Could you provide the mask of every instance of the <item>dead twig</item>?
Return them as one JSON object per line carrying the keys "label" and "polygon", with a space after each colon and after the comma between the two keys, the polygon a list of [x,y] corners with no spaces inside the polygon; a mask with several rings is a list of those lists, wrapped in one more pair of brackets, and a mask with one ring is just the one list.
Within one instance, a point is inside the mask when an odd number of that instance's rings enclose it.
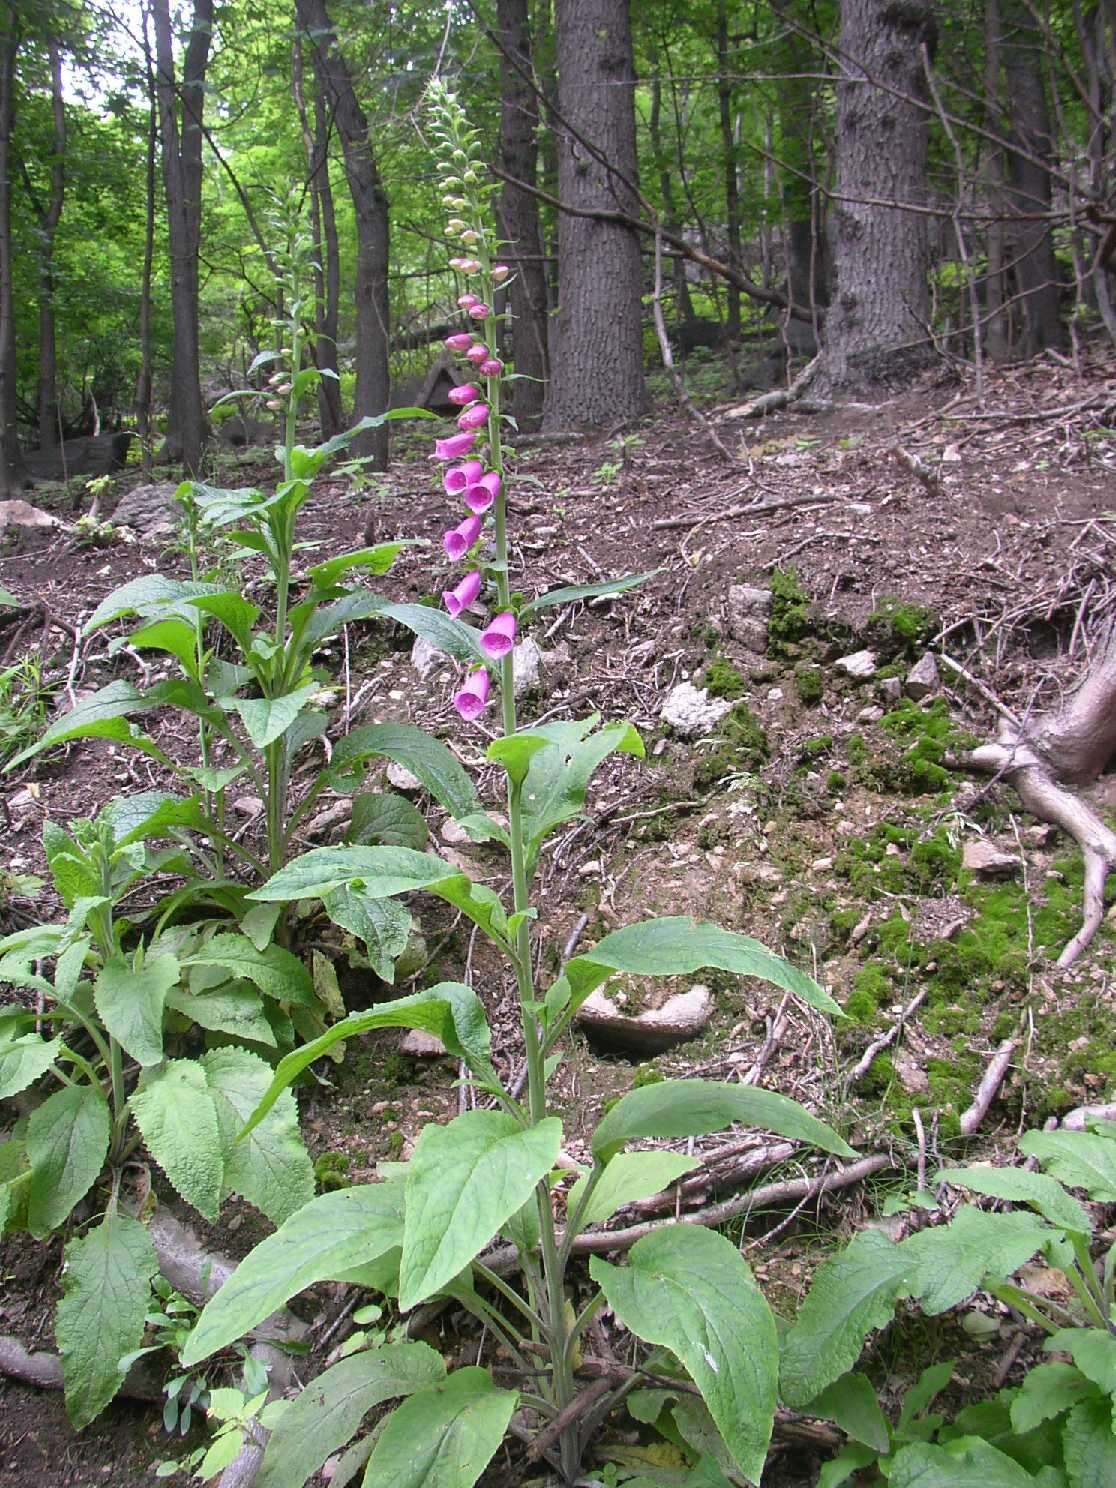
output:
{"label": "dead twig", "polygon": [[878,1037],[869,1044],[853,1069],[850,1076],[850,1083],[854,1084],[864,1077],[876,1057],[896,1041],[905,1024],[928,996],[929,990],[928,985],[918,992],[904,1008],[894,1024],[883,1034]]}
{"label": "dead twig", "polygon": [[979,1084],[972,1103],[960,1116],[959,1125],[961,1133],[971,1137],[980,1126],[999,1090],[1019,1041],[1016,1036],[1002,1041]]}
{"label": "dead twig", "polygon": [[702,515],[689,515],[658,519],[651,524],[652,530],[662,530],[693,527],[807,505],[834,504],[846,499],[843,495],[809,494],[728,508],[718,512]]}

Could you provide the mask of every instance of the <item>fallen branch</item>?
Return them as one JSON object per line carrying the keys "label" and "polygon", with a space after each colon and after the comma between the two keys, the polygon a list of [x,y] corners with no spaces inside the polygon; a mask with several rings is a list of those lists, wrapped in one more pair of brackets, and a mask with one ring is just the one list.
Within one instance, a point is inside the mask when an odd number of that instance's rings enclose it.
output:
{"label": "fallen branch", "polygon": [[770,391],[726,411],[723,417],[734,420],[759,417],[787,406],[801,397],[818,367],[820,356],[815,356],[800,371],[787,387]]}
{"label": "fallen branch", "polygon": [[822,494],[810,494],[745,505],[734,506],[712,514],[683,516],[658,519],[651,524],[652,530],[662,530],[697,526],[806,505],[833,504],[845,499],[841,496]]}
{"label": "fallen branch", "polygon": [[961,1133],[966,1136],[972,1136],[980,1126],[1001,1086],[1018,1043],[1017,1037],[1002,1041],[979,1084],[972,1103],[960,1116],[959,1124]]}
{"label": "fallen branch", "polygon": [[892,1026],[868,1045],[850,1074],[850,1083],[856,1083],[865,1075],[876,1057],[895,1042],[904,1025],[928,996],[929,990],[928,985],[915,995],[902,1011]]}
{"label": "fallen branch", "polygon": [[797,1144],[788,1142],[767,1144],[727,1159],[708,1161],[702,1168],[686,1175],[661,1193],[625,1205],[625,1212],[633,1215],[647,1216],[675,1209],[677,1195],[684,1199],[693,1199],[719,1189],[739,1186],[754,1179],[760,1172],[779,1165],[800,1150]]}

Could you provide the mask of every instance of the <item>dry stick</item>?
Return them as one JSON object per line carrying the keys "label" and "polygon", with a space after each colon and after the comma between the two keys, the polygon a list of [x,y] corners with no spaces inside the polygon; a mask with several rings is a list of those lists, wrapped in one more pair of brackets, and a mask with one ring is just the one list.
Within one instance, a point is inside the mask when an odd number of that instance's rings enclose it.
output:
{"label": "dry stick", "polygon": [[[820,362],[820,353],[804,366],[787,388],[772,390],[728,411],[725,416],[734,420],[757,417],[778,410],[799,399],[809,383]],[[815,405],[812,411],[823,411],[829,405],[821,403]]]}
{"label": "dry stick", "polygon": [[747,1086],[754,1085],[758,1082],[780,1041],[785,1030],[787,1020],[786,1011],[790,996],[789,992],[784,994],[773,1022],[753,1064],[740,1083]]}
{"label": "dry stick", "polygon": [[898,444],[893,447],[895,455],[920,482],[931,495],[941,495],[942,485],[940,477],[921,457]]}
{"label": "dry stick", "polygon": [[708,515],[693,515],[659,519],[651,524],[652,530],[662,530],[697,526],[806,505],[835,504],[845,499],[843,496],[811,494],[747,505],[734,506]]}
{"label": "dry stick", "polygon": [[974,421],[996,421],[1013,423],[1036,422],[1075,414],[1093,409],[1104,410],[1111,406],[1114,400],[1112,394],[1086,399],[1076,403],[1028,413],[1005,411],[993,411],[969,414],[954,414],[946,416],[949,422]]}
{"label": "dry stick", "polygon": [[974,676],[959,662],[942,651],[939,658],[942,663],[947,666],[989,703],[1002,717],[1016,729],[1021,727],[1020,720],[987,686]]}
{"label": "dry stick", "polygon": [[961,1133],[970,1137],[979,1127],[984,1118],[1002,1083],[1019,1040],[1014,1037],[1002,1042],[989,1064],[987,1069],[979,1084],[972,1105],[960,1116],[959,1125]]}
{"label": "dry stick", "polygon": [[678,396],[686,410],[702,429],[719,453],[732,465],[740,463],[722,441],[711,423],[693,402],[675,366],[662,309],[662,225],[656,218],[654,288],[652,302],[653,318],[663,364]]}
{"label": "dry stick", "polygon": [[702,1168],[685,1175],[666,1190],[645,1199],[635,1201],[624,1207],[627,1213],[637,1216],[648,1216],[675,1208],[675,1196],[691,1199],[715,1189],[749,1182],[762,1171],[777,1166],[792,1157],[800,1150],[796,1143],[787,1142],[766,1144],[728,1160],[707,1157]]}
{"label": "dry stick", "polygon": [[901,1012],[895,1023],[884,1033],[870,1043],[853,1069],[850,1075],[850,1083],[856,1083],[865,1075],[877,1055],[894,1043],[905,1024],[926,998],[930,990],[928,985],[918,992]]}
{"label": "dry stick", "polygon": [[579,1419],[599,1401],[609,1394],[613,1387],[613,1381],[607,1376],[595,1380],[577,1395],[548,1425],[534,1436],[527,1449],[527,1456],[530,1461],[536,1461],[555,1445],[564,1431]]}

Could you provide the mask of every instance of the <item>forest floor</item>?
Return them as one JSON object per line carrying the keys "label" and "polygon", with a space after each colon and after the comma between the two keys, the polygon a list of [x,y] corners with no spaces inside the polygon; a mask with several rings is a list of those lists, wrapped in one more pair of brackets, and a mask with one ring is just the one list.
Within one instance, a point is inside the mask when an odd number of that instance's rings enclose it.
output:
{"label": "forest floor", "polygon": [[[982,405],[967,374],[940,374],[873,407],[733,420],[728,403],[707,410],[738,463],[729,466],[701,428],[672,406],[625,435],[523,449],[512,489],[513,588],[529,593],[652,569],[655,576],[624,596],[541,612],[533,633],[544,653],[542,687],[522,716],[630,718],[647,742],[647,761],[616,760],[596,777],[587,818],[557,836],[540,867],[540,962],[650,913],[691,913],[751,934],[813,973],[849,1014],[832,1026],[763,985],[715,973],[656,989],[627,985],[624,1011],[640,1011],[701,979],[713,991],[713,1016],[703,1035],[655,1058],[577,1038],[554,1082],[570,1155],[579,1159],[604,1100],[657,1073],[759,1078],[833,1121],[859,1151],[888,1159],[871,1183],[793,1202],[740,1202],[732,1228],[777,1310],[791,1316],[817,1262],[857,1225],[895,1207],[940,1160],[1008,1151],[1019,1133],[1078,1104],[1116,1097],[1116,1051],[1111,1038],[1116,941],[1109,925],[1069,973],[1053,962],[1079,925],[1082,867],[1075,845],[1025,816],[1007,788],[952,771],[948,752],[995,733],[994,697],[1022,714],[1056,700],[1081,674],[1100,625],[1116,611],[1116,363],[1097,354],[1080,372],[1055,357],[989,375]],[[310,1150],[359,1182],[411,1143],[424,1121],[459,1110],[455,1064],[406,1056],[393,1035],[376,1035],[302,1100]],[[152,1480],[151,1463],[175,1452],[154,1409],[120,1402],[79,1437],[66,1426],[60,1396],[0,1381],[0,1484],[127,1488]],[[407,550],[379,590],[412,600],[441,590],[440,537],[450,510],[414,432],[399,436],[390,471],[361,492],[343,480],[320,480],[301,525],[316,560],[357,545],[370,520],[377,538],[426,537],[435,547]],[[350,724],[405,718],[444,733],[494,804],[497,779],[482,757],[490,728],[462,726],[451,708],[452,667],[415,672],[408,636],[373,622],[358,625],[322,660],[335,670]],[[0,871],[41,873],[41,822],[91,814],[112,795],[162,784],[157,766],[88,741],[6,779]],[[141,571],[184,572],[182,550],[145,542],[82,549],[65,530],[33,550],[0,557],[0,585],[78,629],[104,594]],[[896,1399],[921,1366],[957,1357],[960,1390],[989,1393],[1013,1342],[1007,1324],[974,1342],[961,1311],[927,1323],[898,1324],[877,1348],[869,1372]],[[460,926],[423,899],[415,906],[437,978],[470,977],[490,1012],[498,1067],[510,1075],[520,1062],[513,988]],[[61,1247],[5,1241],[0,1330],[49,1349]],[[765,1154],[718,1137],[695,1144],[706,1163],[682,1203],[691,1207],[822,1170],[809,1155],[765,1168]],[[4,665],[29,648],[71,689],[88,690],[143,667],[136,656],[47,627],[23,638]],[[733,711],[706,737],[686,741],[661,723],[665,696],[685,679],[732,699]],[[766,655],[749,650],[729,629],[729,587],[738,584],[775,588]],[[958,1122],[998,1046],[1015,1039],[1006,1079],[973,1138],[960,1138]],[[764,1484],[806,1486],[821,1461],[810,1443],[778,1433]],[[928,649],[964,667],[917,702],[904,696],[908,671]],[[439,837],[432,844],[499,888],[507,879],[497,855]],[[344,1297],[325,1286],[305,1312],[336,1349]],[[983,838],[1002,850],[995,879],[962,865],[965,847]],[[366,973],[341,978],[350,1011],[390,992]],[[255,1220],[238,1211],[219,1241],[236,1253],[259,1237]],[[874,675],[858,682],[835,663],[864,648],[875,652]],[[864,1067],[860,1056],[913,1003],[898,1040]],[[47,900],[8,900],[9,916],[52,913]],[[266,469],[224,469],[214,483],[271,479]],[[498,1455],[486,1483],[528,1481]],[[1092,797],[1108,813],[1103,779]]]}

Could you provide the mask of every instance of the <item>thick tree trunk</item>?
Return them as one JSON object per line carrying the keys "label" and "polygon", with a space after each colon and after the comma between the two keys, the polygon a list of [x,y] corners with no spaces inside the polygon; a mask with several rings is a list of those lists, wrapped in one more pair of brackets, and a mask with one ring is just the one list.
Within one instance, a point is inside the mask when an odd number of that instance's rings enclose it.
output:
{"label": "thick tree trunk", "polygon": [[206,434],[206,416],[200,388],[198,251],[200,242],[204,84],[213,25],[213,0],[194,0],[192,25],[183,60],[181,88],[176,83],[169,0],[151,0],[156,42],[157,90],[159,102],[163,173],[168,216],[173,328],[172,377],[167,436],[168,452],[194,474],[199,470]]}
{"label": "thick tree trunk", "polygon": [[[721,163],[724,187],[728,263],[738,273],[742,265],[741,215],[738,153],[733,115],[733,85],[729,75],[730,65],[728,14],[725,0],[718,0],[716,19],[716,44],[718,75],[717,87],[722,158]],[[734,392],[739,390],[738,350],[741,331],[741,293],[731,281],[727,286],[727,310],[726,329]]]}
{"label": "thick tree trunk", "polygon": [[14,87],[15,61],[19,43],[18,7],[10,0],[0,6],[0,497],[8,498],[24,484],[26,473],[18,440],[16,343],[14,310],[11,217],[12,134],[14,122]]}
{"label": "thick tree trunk", "polygon": [[[548,375],[548,306],[537,198],[507,181],[499,193],[498,234],[505,241],[507,254],[515,260],[515,277],[510,281],[511,349],[515,371],[525,379],[512,384],[511,411],[523,429],[535,428],[541,418]],[[538,110],[537,97],[531,85],[532,51],[528,0],[498,0],[497,23],[500,40],[508,55],[501,54],[501,95],[500,156],[504,172],[529,186],[536,185]]]}
{"label": "thick tree trunk", "polygon": [[817,188],[817,84],[810,75],[820,71],[820,61],[795,20],[809,26],[809,14],[796,15],[802,7],[797,0],[783,0],[778,13],[784,30],[774,51],[774,71],[779,72],[777,108],[779,127],[786,289],[788,302],[801,313],[786,316],[784,333],[792,352],[813,357],[817,349],[817,330],[823,309],[828,303],[828,256],[820,198]]}
{"label": "thick tree trunk", "polygon": [[45,203],[33,198],[38,218],[39,260],[39,348],[38,425],[39,445],[41,449],[54,449],[61,439],[57,386],[57,356],[54,301],[55,288],[54,267],[54,239],[63,208],[65,183],[66,122],[62,88],[61,52],[57,41],[52,37],[46,42],[51,81],[53,133],[49,199]]}
{"label": "thick tree trunk", "polygon": [[821,391],[858,390],[909,373],[930,359],[926,217],[903,207],[926,205],[927,113],[918,105],[928,97],[920,47],[934,42],[934,25],[929,0],[842,0],[841,77],[838,89],[837,145],[838,163],[834,251],[836,287],[825,328],[822,356],[814,386]]}
{"label": "thick tree trunk", "polygon": [[[554,356],[544,421],[549,430],[580,426],[618,426],[640,417],[645,407],[640,308],[641,270],[638,236],[623,224],[562,214],[559,225],[559,306]],[[557,13],[558,109],[572,129],[556,128],[560,199],[576,208],[635,211],[636,156],[633,100],[634,78],[627,0],[564,0]]]}
{"label": "thick tree trunk", "polygon": [[[355,294],[356,324],[356,382],[354,418],[382,414],[389,406],[389,352],[390,318],[388,284],[389,250],[388,198],[383,186],[369,134],[368,121],[356,97],[351,76],[326,7],[325,0],[295,0],[299,25],[312,42],[319,87],[330,101],[342,147],[345,169],[356,215],[357,251]],[[388,459],[388,435],[386,426],[354,440],[353,452],[369,458],[373,469],[386,470]]]}
{"label": "thick tree trunk", "polygon": [[[1000,76],[1001,29],[999,0],[986,0],[985,19],[985,125],[993,139],[985,143],[984,174],[990,212],[1000,212],[1004,205],[1004,160],[1002,148],[993,141],[1000,130],[1002,118]],[[1006,307],[1008,297],[1005,282],[1006,242],[1003,221],[990,221],[987,230],[987,264],[985,282],[985,323],[983,329],[985,349],[993,361],[1001,362],[1007,359],[1010,350],[1009,319]]]}

